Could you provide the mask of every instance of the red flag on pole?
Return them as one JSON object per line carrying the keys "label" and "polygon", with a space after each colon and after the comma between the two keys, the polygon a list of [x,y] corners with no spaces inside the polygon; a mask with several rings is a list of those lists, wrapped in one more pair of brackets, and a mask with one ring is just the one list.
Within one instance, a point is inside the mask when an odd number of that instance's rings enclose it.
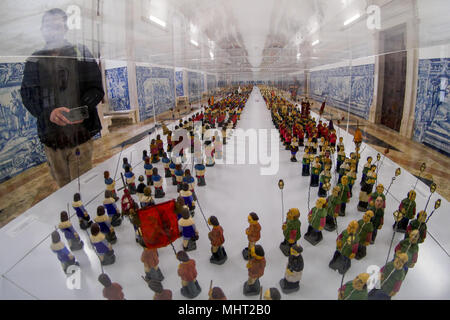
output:
{"label": "red flag on pole", "polygon": [[153,206],[138,210],[138,214],[141,222],[141,228],[143,239],[148,249],[155,249],[167,246],[168,245],[180,237],[179,233],[177,216],[174,211],[175,207],[175,200],[172,200]]}

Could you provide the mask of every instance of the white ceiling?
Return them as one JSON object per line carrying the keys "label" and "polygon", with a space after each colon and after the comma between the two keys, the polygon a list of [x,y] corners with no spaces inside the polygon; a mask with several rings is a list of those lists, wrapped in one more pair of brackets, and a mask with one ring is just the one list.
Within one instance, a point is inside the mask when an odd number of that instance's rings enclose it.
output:
{"label": "white ceiling", "polygon": [[[0,56],[27,56],[44,45],[39,29],[43,12],[54,7],[65,9],[74,4],[81,8],[82,29],[69,31],[68,36],[69,41],[85,43],[96,55],[99,50],[102,58],[116,60],[131,60],[206,71],[235,78],[256,77],[264,78],[289,74],[322,65],[386,53],[376,44],[376,30],[369,30],[366,24],[367,19],[366,8],[374,4],[381,8],[381,32],[400,24],[407,23],[407,49],[420,48],[450,43],[450,1],[446,0],[243,0],[44,0],[37,1],[19,0],[1,0],[0,5]],[[149,20],[151,14],[166,22],[166,27],[162,28]],[[344,22],[358,13],[362,16],[355,22],[344,28]],[[191,38],[200,44],[197,48],[191,43]],[[311,45],[316,40],[321,41],[315,46]]]}

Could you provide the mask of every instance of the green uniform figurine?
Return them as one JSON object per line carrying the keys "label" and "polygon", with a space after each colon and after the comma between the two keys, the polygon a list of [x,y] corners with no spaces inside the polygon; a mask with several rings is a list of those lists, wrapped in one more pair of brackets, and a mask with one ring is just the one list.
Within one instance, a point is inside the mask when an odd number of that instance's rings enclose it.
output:
{"label": "green uniform figurine", "polygon": [[415,230],[411,231],[410,237],[401,241],[400,242],[395,249],[395,253],[397,254],[401,252],[402,253],[406,253],[408,256],[408,262],[407,262],[404,267],[405,272],[405,276],[409,268],[413,268],[415,265],[417,261],[419,248],[418,243],[417,243],[419,239],[419,232],[418,230]]}
{"label": "green uniform figurine", "polygon": [[313,245],[318,244],[323,238],[321,230],[323,229],[326,223],[327,210],[325,209],[326,199],[324,198],[319,198],[316,202],[316,207],[312,208],[308,215],[308,220],[309,224],[307,233],[305,235],[305,239]]}
{"label": "green uniform figurine", "polygon": [[427,233],[427,224],[426,226],[427,213],[424,211],[420,211],[418,214],[417,219],[411,221],[408,226],[407,231],[406,229],[405,239],[409,238],[410,234],[413,230],[419,230],[419,237],[418,244],[423,243],[426,237]]}
{"label": "green uniform figurine", "polygon": [[350,192],[348,184],[348,179],[346,175],[342,176],[341,183],[337,185],[340,187],[341,191],[339,196],[340,202],[340,207],[339,216],[345,216],[346,203],[348,203],[350,199]]}
{"label": "green uniform figurine", "polygon": [[291,247],[297,244],[297,242],[301,237],[301,223],[299,219],[300,215],[300,212],[298,208],[291,208],[288,212],[286,222],[282,226],[283,233],[284,237],[284,241],[280,245],[281,250],[285,256],[289,256]]}
{"label": "green uniform figurine", "polygon": [[382,228],[382,227],[384,223],[384,207],[383,207],[385,202],[381,196],[380,196],[376,198],[374,204],[372,201],[373,205],[369,205],[368,209],[374,213],[374,215],[371,220],[374,229],[372,233],[371,245],[372,244],[376,241],[375,240],[377,235],[377,231]]}
{"label": "green uniform figurine", "polygon": [[410,219],[414,219],[414,218],[416,214],[416,202],[415,204],[416,192],[412,189],[408,194],[407,198],[403,199],[399,207],[399,212],[402,213],[403,217],[397,224],[397,227],[395,223],[394,225],[394,229],[395,229],[395,227],[397,232],[406,233],[406,229],[408,225]]}
{"label": "green uniform figurine", "polygon": [[358,250],[359,239],[357,233],[359,225],[357,221],[353,219],[349,224],[346,230],[343,231],[338,237],[336,241],[336,250],[332,259],[329,264],[329,267],[334,270],[338,270],[340,274],[345,274],[351,266],[351,259],[355,258],[356,254]]}
{"label": "green uniform figurine", "polygon": [[338,291],[338,300],[368,300],[367,282],[370,276],[366,273],[360,273],[355,279],[344,284]]}
{"label": "green uniform figurine", "polygon": [[332,231],[336,230],[336,218],[339,214],[340,210],[340,201],[339,197],[340,191],[341,190],[339,186],[335,186],[332,191],[332,195],[328,196],[327,201],[327,207],[326,205],[327,212],[326,223],[324,229],[328,231]]}
{"label": "green uniform figurine", "polygon": [[372,211],[368,210],[364,215],[362,219],[358,221],[359,229],[358,227],[358,232],[359,242],[358,251],[355,258],[359,260],[365,257],[366,255],[366,249],[367,247],[370,243],[372,239],[372,235],[374,228],[371,222],[371,218],[375,215]]}

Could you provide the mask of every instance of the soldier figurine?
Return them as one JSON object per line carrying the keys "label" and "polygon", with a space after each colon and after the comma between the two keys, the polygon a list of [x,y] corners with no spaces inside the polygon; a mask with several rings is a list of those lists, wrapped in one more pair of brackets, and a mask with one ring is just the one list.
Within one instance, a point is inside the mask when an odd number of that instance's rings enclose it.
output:
{"label": "soldier figurine", "polygon": [[326,223],[324,227],[324,229],[328,231],[332,231],[336,230],[337,225],[336,224],[336,219],[339,214],[340,210],[340,200],[339,196],[340,194],[340,188],[339,186],[335,186],[332,191],[332,194],[327,198],[327,202],[326,206],[327,212]]}
{"label": "soldier figurine", "polygon": [[110,176],[110,175],[109,171],[104,171],[104,179],[106,186],[106,190],[108,190],[112,192],[113,197],[115,201],[119,200],[119,198],[116,193],[115,186],[115,182]]}
{"label": "soldier figurine", "polygon": [[52,243],[50,247],[53,252],[57,254],[57,257],[60,262],[63,269],[65,273],[67,272],[67,268],[71,265],[79,265],[72,253],[70,252],[61,240],[59,233],[57,231],[53,231],[51,235],[52,241]]}
{"label": "soldier figurine", "polygon": [[256,295],[260,293],[260,287],[259,278],[263,276],[266,264],[265,255],[262,245],[253,245],[249,251],[249,260],[247,264],[248,274],[248,281],[244,282],[243,291],[244,295],[248,296],[252,295]]}
{"label": "soldier figurine", "polygon": [[273,301],[281,300],[281,295],[278,289],[274,287],[271,287],[265,291],[264,296],[263,295],[264,300],[275,300]]}
{"label": "soldier figurine", "polygon": [[369,196],[372,192],[373,186],[375,183],[377,178],[375,170],[376,170],[376,166],[372,164],[370,171],[366,174],[366,179],[363,183],[359,197],[359,202],[357,207],[358,211],[365,212],[367,209],[369,200]]}
{"label": "soldier figurine", "polygon": [[181,293],[184,297],[192,299],[199,295],[201,291],[201,287],[196,279],[197,277],[197,273],[195,260],[189,258],[188,254],[184,251],[179,251],[176,256],[180,263],[178,267],[178,275],[180,276],[182,285]]}
{"label": "soldier figurine", "polygon": [[325,170],[321,172],[320,179],[318,195],[320,197],[326,197],[329,190],[330,190],[331,184],[330,182],[331,180],[330,166],[327,164],[325,166]]}
{"label": "soldier figurine", "polygon": [[153,297],[153,300],[172,300],[172,291],[168,289],[164,289],[161,282],[156,280],[150,280],[148,283],[149,288],[155,293]]}
{"label": "soldier figurine", "polygon": [[132,171],[131,167],[128,165],[126,165],[125,168],[125,173],[126,183],[129,189],[131,194],[136,194],[135,177],[134,173]]}
{"label": "soldier figurine", "polygon": [[91,243],[95,250],[100,260],[102,265],[109,265],[115,263],[115,258],[114,251],[112,248],[111,244],[106,241],[105,236],[100,230],[100,226],[95,222],[91,227],[91,234],[90,239]]}
{"label": "soldier figurine", "polygon": [[371,290],[369,294],[369,300],[391,300],[391,297],[395,296],[400,289],[401,286],[406,274],[405,273],[404,266],[408,261],[408,255],[404,253],[400,253],[395,256],[394,261],[389,262],[380,270],[380,274],[381,288]]}
{"label": "soldier figurine", "polygon": [[164,277],[159,267],[158,268],[159,263],[159,259],[157,249],[150,249],[146,247],[144,247],[144,249],[141,255],[141,261],[144,265],[145,275],[146,273],[144,280],[148,283],[152,280],[163,281]]}
{"label": "soldier figurine", "polygon": [[367,210],[362,219],[358,221],[358,234],[359,242],[358,251],[356,255],[356,260],[360,260],[366,256],[366,249],[372,240],[372,236],[374,228],[371,220],[374,216],[374,214],[371,210]]}
{"label": "soldier figurine", "polygon": [[178,221],[180,234],[183,236],[183,250],[187,251],[191,251],[196,249],[196,240],[198,240],[198,232],[196,228],[195,223],[193,219],[187,206],[183,206],[181,213],[182,217]]}
{"label": "soldier figurine", "polygon": [[405,235],[405,239],[409,238],[412,231],[415,230],[419,230],[419,235],[418,244],[423,243],[426,237],[427,233],[427,224],[426,226],[427,213],[424,211],[420,211],[418,214],[416,219],[411,221],[408,226]]}
{"label": "soldier figurine", "polygon": [[343,231],[338,237],[336,241],[336,250],[332,259],[329,264],[329,267],[334,270],[338,270],[339,274],[345,274],[351,266],[351,259],[355,258],[358,248],[359,239],[357,235],[358,227],[358,223],[355,219],[349,223],[349,224],[346,230]]}
{"label": "soldier figurine", "polygon": [[206,185],[205,178],[205,170],[206,168],[202,161],[201,163],[197,163],[194,167],[195,169],[197,180],[197,186],[204,186]]}
{"label": "soldier figurine", "polygon": [[148,157],[146,157],[144,161],[145,161],[144,166],[145,173],[147,180],[147,185],[153,185],[152,177],[153,173],[153,166],[150,161],[150,158]]}
{"label": "soldier figurine", "polygon": [[102,206],[98,206],[97,209],[97,216],[94,220],[99,226],[101,231],[105,236],[108,242],[112,244],[114,244],[117,242],[117,238],[113,227],[111,226],[109,218],[105,213],[105,208]]}
{"label": "soldier figurine", "polygon": [[323,238],[322,232],[321,231],[325,225],[326,221],[327,211],[325,207],[326,202],[326,198],[319,198],[316,202],[316,207],[312,208],[308,215],[308,221],[309,223],[308,230],[304,237],[307,241],[313,245],[317,245]]}
{"label": "soldier figurine", "polygon": [[319,157],[315,156],[314,161],[311,165],[311,174],[310,185],[311,187],[315,187],[319,186],[319,177],[321,169],[321,165],[319,162]]}
{"label": "soldier figurine", "polygon": [[296,137],[294,136],[291,140],[290,151],[291,149],[291,157],[290,161],[293,162],[297,162],[296,155],[299,149],[299,144]]}
{"label": "soldier figurine", "polygon": [[68,242],[71,251],[74,251],[79,250],[83,248],[84,244],[80,237],[73,227],[69,219],[68,215],[66,211],[62,211],[60,215],[60,218],[61,222],[58,226],[60,230],[64,233],[65,237]]}
{"label": "soldier figurine", "polygon": [[245,248],[242,252],[243,258],[246,260],[250,259],[249,258],[249,250],[253,247],[254,247],[256,242],[259,241],[260,237],[261,227],[258,221],[259,219],[258,215],[253,212],[249,214],[248,218],[249,226],[246,230],[246,234],[248,239],[248,247]]}
{"label": "soldier figurine", "polygon": [[408,192],[407,198],[403,199],[399,207],[399,211],[403,216],[403,217],[398,223],[394,223],[394,228],[395,230],[395,227],[397,232],[406,233],[406,229],[408,225],[410,219],[414,219],[414,218],[416,214],[416,202],[415,204],[416,192],[412,190]]}
{"label": "soldier figurine", "polygon": [[305,147],[305,150],[302,161],[302,176],[309,176],[310,174],[310,161],[309,148],[307,147]]}
{"label": "soldier figurine", "polygon": [[303,250],[300,246],[295,245],[290,248],[290,253],[285,273],[285,277],[279,281],[280,286],[283,292],[283,293],[287,294],[295,292],[299,290],[299,283],[301,279],[304,266],[304,262],[301,253]]}
{"label": "soldier figurine", "polygon": [[164,167],[165,173],[165,178],[170,178],[171,176],[171,174],[169,166],[171,161],[170,160],[168,157],[166,152],[164,152],[162,156],[162,162]]}
{"label": "soldier figurine", "polygon": [[340,184],[338,184],[339,188],[340,188],[339,201],[340,207],[339,216],[345,216],[346,204],[349,202],[350,198],[350,192],[348,184],[348,180],[347,176],[344,175],[341,180]]}
{"label": "soldier figurine", "polygon": [[404,266],[405,274],[405,276],[408,271],[409,268],[413,268],[417,262],[418,256],[419,247],[418,243],[419,237],[419,231],[417,230],[413,230],[408,238],[403,240],[399,242],[395,249],[395,254],[404,253],[408,254],[408,261]]}
{"label": "soldier figurine", "polygon": [[362,178],[360,183],[361,187],[366,179],[366,176],[368,172],[369,172],[372,165],[372,159],[373,159],[370,155],[368,158],[367,156],[367,161],[365,165],[364,166],[362,174]]}
{"label": "soldier figurine", "polygon": [[119,214],[112,192],[106,189],[105,194],[105,198],[103,202],[103,205],[107,211],[107,214],[110,219],[111,223],[112,226],[116,227],[121,225],[122,221],[120,213]]}
{"label": "soldier figurine", "polygon": [[153,172],[152,179],[154,187],[155,187],[155,198],[163,198],[165,195],[165,193],[163,189],[163,181],[162,177],[158,174],[158,169],[154,167]]}
{"label": "soldier figurine", "polygon": [[372,226],[373,224],[373,229],[371,243],[372,244],[374,243],[377,235],[377,231],[381,229],[384,223],[384,201],[382,197],[378,196],[375,200],[375,202],[371,201],[372,205],[369,205],[368,209],[374,213],[374,215],[371,220]]}
{"label": "soldier figurine", "polygon": [[280,249],[285,256],[289,256],[291,247],[297,244],[297,242],[301,237],[301,223],[299,219],[300,215],[300,212],[298,208],[291,208],[287,214],[286,222],[283,223],[282,228],[284,237],[284,241],[280,245]]}
{"label": "soldier figurine", "polygon": [[103,295],[106,299],[111,300],[125,300],[121,285],[117,283],[112,283],[109,277],[109,276],[104,273],[103,273],[98,277],[98,281],[104,286],[103,293]]}
{"label": "soldier figurine", "polygon": [[370,275],[366,273],[360,273],[355,279],[344,284],[338,291],[338,300],[367,300],[368,298],[367,282],[369,279]]}
{"label": "soldier figurine", "polygon": [[75,193],[73,199],[72,206],[74,209],[76,213],[79,220],[80,229],[85,230],[91,226],[92,222],[88,213],[84,207],[84,206],[81,200],[81,196],[79,193]]}
{"label": "soldier figurine", "polygon": [[223,234],[223,229],[220,225],[218,220],[216,216],[211,216],[208,220],[208,224],[212,226],[212,230],[208,233],[208,237],[211,243],[211,251],[212,255],[210,259],[210,263],[221,265],[227,260],[227,255],[225,250],[223,244],[225,240]]}

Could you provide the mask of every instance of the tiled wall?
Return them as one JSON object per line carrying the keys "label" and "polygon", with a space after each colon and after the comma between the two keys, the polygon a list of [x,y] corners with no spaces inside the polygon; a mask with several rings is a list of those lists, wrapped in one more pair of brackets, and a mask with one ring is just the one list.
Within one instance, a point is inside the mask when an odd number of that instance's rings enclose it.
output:
{"label": "tiled wall", "polygon": [[207,91],[212,90],[214,90],[217,86],[216,77],[215,75],[211,75],[207,74]]}
{"label": "tiled wall", "polygon": [[350,112],[367,120],[369,116],[370,107],[372,103],[374,90],[374,64],[365,64],[367,65],[349,66],[310,72],[309,89],[309,96],[317,100],[321,101],[326,97],[329,104],[343,110],[347,110],[350,104]]}
{"label": "tiled wall", "polygon": [[195,72],[189,71],[187,72],[188,78],[188,88],[189,102],[193,103],[201,100],[201,96],[203,91],[202,82],[204,86],[204,79],[203,74]]}
{"label": "tiled wall", "polygon": [[0,63],[0,183],[14,176],[27,169],[42,163],[46,161],[45,153],[37,135],[36,120],[23,106],[20,94],[20,88],[23,76],[24,63]]}
{"label": "tiled wall", "polygon": [[418,80],[415,113],[415,123],[413,139],[436,148],[450,155],[450,109],[449,92],[450,58],[437,58],[435,59],[423,59],[419,60]]}
{"label": "tiled wall", "polygon": [[170,68],[138,66],[136,68],[137,92],[139,106],[140,120],[142,121],[151,117],[153,117],[153,108],[155,105],[155,114],[157,115],[170,109],[175,106],[174,70]]}
{"label": "tiled wall", "polygon": [[176,95],[177,97],[181,97],[185,95],[184,90],[184,71],[180,70],[182,71],[176,71],[175,74],[176,91]]}
{"label": "tiled wall", "polygon": [[105,74],[108,98],[110,109],[112,111],[130,110],[130,102],[128,86],[128,78],[127,67],[122,67],[118,68],[106,69]]}

